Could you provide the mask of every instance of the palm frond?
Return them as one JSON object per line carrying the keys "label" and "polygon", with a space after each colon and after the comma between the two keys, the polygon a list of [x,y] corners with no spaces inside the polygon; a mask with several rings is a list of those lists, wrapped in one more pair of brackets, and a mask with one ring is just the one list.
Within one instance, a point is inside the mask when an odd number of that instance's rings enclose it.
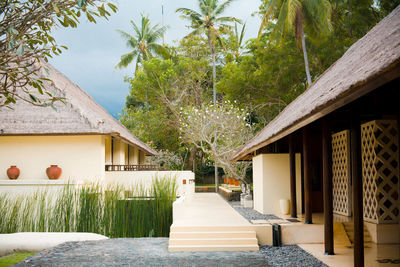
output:
{"label": "palm frond", "polygon": [[215,10],[215,14],[218,15],[222,14],[226,9],[227,8],[228,8],[233,1],[236,1],[234,0],[228,0],[226,1],[216,8],[218,9]]}
{"label": "palm frond", "polygon": [[265,10],[265,12],[261,21],[261,22],[258,34],[258,38],[260,38],[262,34],[262,32],[268,24],[271,15],[275,8],[279,5],[281,1],[277,0],[269,0],[266,5]]}
{"label": "palm frond", "polygon": [[127,47],[131,48],[135,48],[137,45],[137,39],[129,34],[121,30],[117,30],[117,31],[121,36],[122,38],[127,40],[127,44],[126,42]]}
{"label": "palm frond", "polygon": [[134,50],[130,52],[121,56],[121,59],[120,62],[114,67],[118,69],[125,68],[133,61],[138,54],[138,51],[136,50]]}
{"label": "palm frond", "polygon": [[237,23],[242,24],[242,21],[241,20],[234,17],[218,17],[220,18],[216,18],[215,21],[220,22],[233,22]]}

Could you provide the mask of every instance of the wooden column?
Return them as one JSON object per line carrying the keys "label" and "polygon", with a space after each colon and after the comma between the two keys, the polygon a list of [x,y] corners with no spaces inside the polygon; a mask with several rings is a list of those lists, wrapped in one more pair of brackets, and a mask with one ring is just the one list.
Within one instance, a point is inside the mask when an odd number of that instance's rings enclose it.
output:
{"label": "wooden column", "polygon": [[353,204],[353,211],[354,233],[354,267],[364,267],[364,242],[363,219],[363,193],[361,157],[361,140],[360,121],[352,118],[351,125],[351,160],[352,182]]}
{"label": "wooden column", "polygon": [[331,132],[329,123],[327,119],[323,119],[322,126],[322,152],[323,182],[323,186],[324,218],[324,231],[325,253],[327,255],[333,255],[334,253],[333,225],[333,194],[332,173],[332,169]]}
{"label": "wooden column", "polygon": [[289,149],[290,169],[290,191],[291,201],[290,199],[291,205],[291,217],[293,218],[297,218],[297,211],[296,190],[296,173],[295,152],[295,147],[293,134],[289,136]]}
{"label": "wooden column", "polygon": [[303,127],[303,149],[304,171],[304,182],[305,204],[305,224],[312,224],[312,213],[311,198],[311,194],[312,188],[311,188],[310,163],[309,152],[310,148],[309,135],[309,131],[308,126],[304,126],[306,127]]}

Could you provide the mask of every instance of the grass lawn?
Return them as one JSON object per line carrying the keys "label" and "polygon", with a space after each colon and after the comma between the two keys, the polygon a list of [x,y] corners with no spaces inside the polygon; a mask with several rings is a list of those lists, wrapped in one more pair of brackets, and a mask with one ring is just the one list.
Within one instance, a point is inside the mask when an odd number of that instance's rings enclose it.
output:
{"label": "grass lawn", "polygon": [[0,267],[4,267],[13,265],[27,258],[28,257],[36,254],[36,252],[21,252],[19,253],[14,253],[6,256],[0,257]]}

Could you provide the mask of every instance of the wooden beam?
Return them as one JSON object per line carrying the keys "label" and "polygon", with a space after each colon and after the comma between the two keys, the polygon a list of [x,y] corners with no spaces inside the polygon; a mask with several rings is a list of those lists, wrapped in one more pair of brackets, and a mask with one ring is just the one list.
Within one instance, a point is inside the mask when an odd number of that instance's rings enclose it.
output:
{"label": "wooden beam", "polygon": [[290,190],[291,202],[290,200],[291,206],[291,217],[293,218],[297,218],[297,211],[296,190],[296,170],[295,153],[295,149],[294,138],[293,134],[289,136],[289,151],[290,171]]}
{"label": "wooden beam", "polygon": [[361,141],[360,120],[352,118],[351,123],[351,155],[352,177],[353,208],[354,236],[354,267],[364,267],[364,242],[363,219],[363,193],[361,157]]}
{"label": "wooden beam", "polygon": [[324,218],[324,232],[325,254],[328,255],[333,255],[334,253],[333,225],[333,202],[332,169],[332,165],[331,132],[330,125],[327,119],[325,117],[322,122],[322,154],[323,182],[323,186]]}
{"label": "wooden beam", "polygon": [[312,190],[311,185],[310,164],[310,157],[309,153],[310,148],[309,135],[309,130],[308,126],[307,126],[303,128],[303,149],[304,171],[304,182],[305,204],[305,224],[312,224],[312,214],[311,193]]}

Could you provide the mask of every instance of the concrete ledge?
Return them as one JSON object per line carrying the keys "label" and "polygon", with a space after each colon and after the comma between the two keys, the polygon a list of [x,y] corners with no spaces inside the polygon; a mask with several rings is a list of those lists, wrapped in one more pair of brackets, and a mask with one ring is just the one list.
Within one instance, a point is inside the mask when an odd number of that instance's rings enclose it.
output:
{"label": "concrete ledge", "polygon": [[85,183],[81,181],[75,181],[55,180],[20,180],[16,179],[18,180],[0,180],[0,186],[16,186],[35,185],[39,185],[37,186],[46,185],[80,185]]}
{"label": "concrete ledge", "polygon": [[255,228],[257,238],[258,240],[258,244],[261,245],[266,246],[264,245],[271,246],[272,246],[273,242],[272,225],[270,224],[264,224],[262,225],[254,225],[254,230]]}
{"label": "concrete ledge", "polygon": [[301,244],[315,244],[324,242],[324,224],[311,224],[307,225],[303,224],[281,224],[282,236],[282,243],[286,245]]}
{"label": "concrete ledge", "polygon": [[20,232],[22,233],[4,234],[0,234],[0,256],[2,256],[16,252],[38,252],[45,249],[49,249],[62,243],[72,241],[83,241],[104,240],[109,238],[102,235],[91,233],[56,233],[50,232],[46,233],[28,232]]}

